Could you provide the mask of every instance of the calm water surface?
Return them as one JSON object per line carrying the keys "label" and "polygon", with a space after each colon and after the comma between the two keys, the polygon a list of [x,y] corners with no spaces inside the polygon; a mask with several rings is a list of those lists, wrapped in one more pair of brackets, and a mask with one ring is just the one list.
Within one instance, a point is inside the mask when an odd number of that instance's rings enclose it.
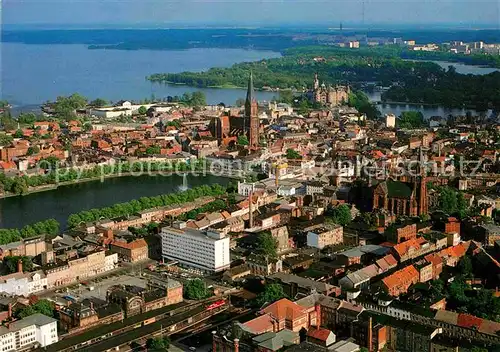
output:
{"label": "calm water surface", "polygon": [[[66,225],[66,221],[69,215],[84,210],[95,208],[100,208],[146,196],[155,196],[180,191],[183,185],[183,177],[175,175],[167,176],[145,176],[135,177],[131,176],[108,179],[103,182],[96,181],[60,187],[56,190],[43,192],[22,196],[0,199],[0,227],[9,228],[19,228],[25,225],[50,218],[54,218],[61,223],[63,229]],[[209,175],[205,176],[187,175],[187,187],[190,188],[206,184],[210,185],[216,183],[226,186],[230,180],[226,178]]]}
{"label": "calm water surface", "polygon": [[[100,97],[112,101],[150,98],[153,94],[158,98],[180,95],[186,92],[201,90],[206,93],[208,103],[215,104],[219,103],[234,104],[237,99],[245,97],[245,91],[237,89],[200,89],[186,86],[154,84],[144,78],[154,73],[193,71],[202,71],[214,67],[228,67],[238,62],[255,61],[265,58],[281,57],[278,52],[237,49],[219,49],[209,48],[167,51],[139,50],[126,51],[120,50],[89,50],[86,45],[32,45],[17,43],[2,43],[1,64],[2,62],[0,95],[14,105],[21,106],[40,103],[77,92],[91,99]],[[270,100],[276,93],[257,92],[257,98],[263,100]]]}

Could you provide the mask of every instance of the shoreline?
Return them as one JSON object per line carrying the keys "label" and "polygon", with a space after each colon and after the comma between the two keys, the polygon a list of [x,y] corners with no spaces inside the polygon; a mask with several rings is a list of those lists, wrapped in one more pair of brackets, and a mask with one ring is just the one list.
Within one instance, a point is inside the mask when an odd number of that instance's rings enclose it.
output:
{"label": "shoreline", "polygon": [[[8,198],[30,196],[28,195],[39,193],[56,190],[62,186],[67,186],[81,184],[96,181],[100,181],[104,182],[104,180],[109,179],[125,177],[142,176],[156,177],[159,176],[171,176],[175,174],[175,171],[170,171],[166,175],[164,171],[156,171],[141,175],[135,175],[129,172],[125,173],[110,175],[82,179],[78,180],[61,182],[53,184],[49,184],[41,186],[31,189],[26,193],[22,194],[4,194],[0,195],[0,200]],[[227,178],[234,179],[240,179],[240,176],[236,175],[225,175],[216,174],[209,172],[200,172],[187,171],[183,172],[179,172],[178,175],[193,175],[197,177],[203,177],[208,175]]]}

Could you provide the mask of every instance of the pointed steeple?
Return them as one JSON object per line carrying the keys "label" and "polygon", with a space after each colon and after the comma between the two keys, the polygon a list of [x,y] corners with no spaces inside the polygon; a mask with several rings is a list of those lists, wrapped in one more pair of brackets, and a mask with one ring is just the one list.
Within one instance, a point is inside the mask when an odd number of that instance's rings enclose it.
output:
{"label": "pointed steeple", "polygon": [[245,104],[245,116],[248,117],[253,116],[257,116],[258,112],[257,111],[257,101],[255,97],[254,87],[253,82],[253,74],[251,71],[250,74],[248,82],[248,86]]}
{"label": "pointed steeple", "polygon": [[251,70],[248,82],[248,86],[247,90],[246,101],[247,104],[251,104],[255,98],[254,95],[253,76],[253,74]]}

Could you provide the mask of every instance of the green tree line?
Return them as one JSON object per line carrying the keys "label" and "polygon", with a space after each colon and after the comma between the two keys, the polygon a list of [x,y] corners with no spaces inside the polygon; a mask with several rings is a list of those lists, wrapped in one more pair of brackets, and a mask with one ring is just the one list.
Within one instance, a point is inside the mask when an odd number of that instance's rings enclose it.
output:
{"label": "green tree line", "polygon": [[[277,87],[281,89],[292,88],[301,90],[305,87],[311,87],[314,73],[318,73],[321,80],[331,84],[348,82],[352,84],[364,82],[375,82],[380,85],[392,87],[382,95],[383,100],[392,101],[431,104],[438,104],[448,107],[469,107],[483,110],[489,107],[500,109],[500,71],[485,75],[464,75],[456,73],[454,69],[445,70],[437,64],[432,62],[403,60],[405,54],[398,47],[376,48],[363,48],[358,50],[327,47],[307,47],[286,50],[283,57],[252,62],[239,63],[227,68],[212,68],[203,72],[159,73],[151,75],[148,79],[155,82],[166,82],[186,84],[191,86],[202,87],[230,85],[244,87],[248,79],[248,73],[253,70],[255,87],[262,88],[266,86]],[[318,56],[325,58],[325,62],[319,62],[312,59]]]}
{"label": "green tree line", "polygon": [[58,160],[53,158],[48,158],[39,163],[40,167],[47,169],[47,173],[44,175],[9,177],[0,173],[0,187],[4,192],[8,192],[20,195],[28,193],[30,187],[35,187],[65,182],[96,178],[104,175],[109,176],[113,175],[126,174],[132,172],[148,171],[155,172],[164,171],[162,172],[177,171],[203,171],[203,160],[194,161],[189,164],[182,162],[173,163],[165,162],[137,162],[131,163],[127,162],[123,162],[110,166],[111,165],[96,166],[90,169],[79,170],[74,168],[68,169],[57,169]]}
{"label": "green tree line", "polygon": [[5,244],[17,241],[21,239],[35,236],[45,234],[54,236],[58,234],[60,229],[60,224],[54,219],[47,219],[49,220],[42,221],[29,225],[27,225],[20,229],[6,229],[4,228],[0,229],[0,244]]}
{"label": "green tree line", "polygon": [[73,214],[68,217],[68,227],[75,227],[84,222],[89,222],[96,221],[102,218],[111,218],[131,215],[143,210],[195,201],[201,197],[210,196],[220,196],[226,193],[225,188],[218,184],[212,185],[205,185],[190,189],[182,192],[156,196],[152,197],[142,197],[138,199],[123,203],[116,204],[108,207],[83,211]]}

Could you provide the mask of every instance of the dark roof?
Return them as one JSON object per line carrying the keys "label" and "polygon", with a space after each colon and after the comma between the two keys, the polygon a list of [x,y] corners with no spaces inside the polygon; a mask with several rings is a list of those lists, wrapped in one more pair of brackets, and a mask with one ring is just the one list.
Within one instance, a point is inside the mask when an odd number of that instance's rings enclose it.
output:
{"label": "dark roof", "polygon": [[111,303],[107,305],[96,309],[97,314],[99,318],[100,319],[116,314],[122,311],[119,305]]}
{"label": "dark roof", "polygon": [[411,186],[407,183],[402,182],[398,181],[388,180],[386,182],[388,193],[388,197],[393,198],[403,198],[408,199],[410,198],[412,194],[412,190]]}
{"label": "dark roof", "polygon": [[166,291],[162,289],[155,289],[150,291],[149,291],[144,294],[144,300],[147,304],[147,302],[151,302],[165,297],[166,293]]}

